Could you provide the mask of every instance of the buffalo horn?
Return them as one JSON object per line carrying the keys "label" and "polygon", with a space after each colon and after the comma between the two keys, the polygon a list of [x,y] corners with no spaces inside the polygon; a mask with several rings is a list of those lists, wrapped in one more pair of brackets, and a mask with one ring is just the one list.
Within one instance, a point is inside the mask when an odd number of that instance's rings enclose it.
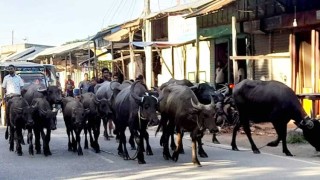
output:
{"label": "buffalo horn", "polygon": [[47,110],[40,109],[41,113],[46,114],[47,112]]}
{"label": "buffalo horn", "polygon": [[159,102],[164,98],[164,96],[162,92],[159,88],[153,87],[155,91],[156,90],[159,95],[157,99],[158,99],[158,103]]}
{"label": "buffalo horn", "polygon": [[307,120],[306,123],[306,125],[308,129],[312,129],[314,126],[314,124],[311,120]]}
{"label": "buffalo horn", "polygon": [[37,90],[39,92],[44,92],[48,90],[46,88],[43,88],[42,90],[40,86]]}
{"label": "buffalo horn", "polygon": [[130,92],[132,97],[136,100],[141,102],[143,98],[134,93],[134,89],[135,85],[139,82],[140,84],[140,81],[136,81],[131,85]]}
{"label": "buffalo horn", "polygon": [[196,109],[201,109],[201,104],[199,103],[195,104],[192,98],[190,99],[191,101],[192,106]]}
{"label": "buffalo horn", "polygon": [[210,104],[206,105],[205,104],[205,108],[209,110],[215,106],[214,100],[212,96],[210,96],[211,102]]}

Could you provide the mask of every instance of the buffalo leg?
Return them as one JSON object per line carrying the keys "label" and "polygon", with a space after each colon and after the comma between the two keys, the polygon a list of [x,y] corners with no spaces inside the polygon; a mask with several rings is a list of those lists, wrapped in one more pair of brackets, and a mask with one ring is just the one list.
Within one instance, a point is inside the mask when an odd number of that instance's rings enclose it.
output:
{"label": "buffalo leg", "polygon": [[[165,160],[167,160],[172,159],[172,158],[169,151],[169,136],[173,134],[173,131],[174,125],[169,123],[168,126],[165,122],[165,124],[163,124],[163,135],[162,133],[163,139],[162,143],[163,145],[163,156]],[[170,128],[170,126],[173,126],[173,128]],[[164,121],[166,122],[168,121]]]}
{"label": "buffalo leg", "polygon": [[146,155],[153,155],[153,154],[149,141],[149,135],[147,131],[145,133],[146,149]]}
{"label": "buffalo leg", "polygon": [[41,150],[40,137],[40,132],[38,128],[34,128],[35,140],[35,146],[36,154],[41,154]]}
{"label": "buffalo leg", "polygon": [[10,125],[10,129],[9,144],[9,151],[14,151],[14,134],[15,128],[11,126]]}
{"label": "buffalo leg", "polygon": [[98,141],[98,140],[100,133],[100,128],[101,122],[99,118],[93,127],[94,139],[95,139],[94,142],[94,148],[97,154],[98,153],[100,152],[100,147]]}
{"label": "buffalo leg", "polygon": [[180,129],[177,129],[177,147],[175,151],[174,151],[172,155],[172,159],[173,161],[177,161],[179,157],[180,150],[182,142],[182,134]]}
{"label": "buffalo leg", "polygon": [[[71,130],[71,134],[72,142],[71,141],[72,145],[72,148],[73,152],[77,152],[77,142],[74,136],[77,136],[76,135],[76,130]],[[74,134],[75,132],[75,135]]]}
{"label": "buffalo leg", "polygon": [[212,143],[216,144],[220,144],[220,143],[217,138],[216,135],[218,134],[214,133],[213,134],[212,139]]}
{"label": "buffalo leg", "polygon": [[80,136],[81,130],[77,131],[75,131],[76,139],[76,143],[78,147],[77,148],[78,155],[83,155],[83,152],[81,146],[81,141],[80,143],[81,139]]}
{"label": "buffalo leg", "polygon": [[146,163],[144,159],[143,148],[144,150],[143,144],[144,136],[144,132],[140,132],[140,136],[136,131],[135,134],[135,140],[137,144],[138,148],[137,146],[137,152],[138,150],[137,155],[138,163],[140,164],[144,164]]}
{"label": "buffalo leg", "polygon": [[252,138],[251,133],[249,122],[250,121],[245,121],[247,122],[243,123],[243,127],[249,141],[251,145],[252,150],[255,154],[259,154],[260,152],[258,148],[256,146]]}
{"label": "buffalo leg", "polygon": [[[181,142],[179,150],[180,155],[181,154],[185,154],[185,153],[182,141],[183,140],[184,132],[185,131],[181,130]],[[171,141],[174,142],[174,141],[175,140]]]}
{"label": "buffalo leg", "polygon": [[72,146],[71,139],[70,135],[71,131],[68,127],[66,128],[68,139],[68,151],[72,151]]}
{"label": "buffalo leg", "polygon": [[208,156],[206,152],[204,150],[202,145],[204,144],[202,142],[203,132],[199,132],[196,134],[196,138],[198,143],[198,152],[199,156],[203,158],[207,158]]}
{"label": "buffalo leg", "polygon": [[[287,125],[286,123],[282,123],[277,125],[276,126],[274,122],[274,126],[276,131],[278,135],[278,139],[275,141],[279,140],[278,141],[282,140],[283,153],[287,154],[285,155],[288,156],[293,156],[289,150],[288,150],[286,141],[287,129]],[[276,121],[279,122],[281,121]]]}
{"label": "buffalo leg", "polygon": [[23,136],[22,135],[22,129],[18,128],[20,129],[16,129],[15,131],[14,138],[15,136],[16,146],[16,151],[18,155],[18,156],[22,156],[23,152],[22,154],[21,140]]}
{"label": "buffalo leg", "polygon": [[32,128],[28,128],[28,133],[27,137],[28,135],[27,139],[29,144],[29,153],[30,155],[34,155],[33,144],[33,139]]}
{"label": "buffalo leg", "polygon": [[88,149],[88,141],[87,136],[89,124],[87,123],[84,127],[84,138],[85,136],[84,145],[84,149]]}
{"label": "buffalo leg", "polygon": [[236,143],[236,139],[237,133],[240,128],[241,124],[239,123],[237,123],[234,127],[233,132],[231,146],[232,146],[232,150],[236,151],[240,151],[239,150],[237,147]]}
{"label": "buffalo leg", "polygon": [[194,165],[196,165],[201,166],[201,165],[197,157],[197,151],[196,153],[197,149],[197,145],[198,133],[192,132],[190,136],[191,136],[192,142],[192,161]]}
{"label": "buffalo leg", "polygon": [[131,146],[131,150],[136,150],[135,141],[134,142],[135,136],[134,138],[134,133],[131,129],[130,132],[129,143]]}
{"label": "buffalo leg", "polygon": [[173,132],[171,135],[170,133],[170,146],[171,150],[175,150],[177,147],[175,143],[174,134]]}
{"label": "buffalo leg", "polygon": [[108,134],[108,129],[107,131],[108,127],[108,118],[103,118],[104,133],[104,138],[105,136],[106,140],[110,140],[110,138]]}

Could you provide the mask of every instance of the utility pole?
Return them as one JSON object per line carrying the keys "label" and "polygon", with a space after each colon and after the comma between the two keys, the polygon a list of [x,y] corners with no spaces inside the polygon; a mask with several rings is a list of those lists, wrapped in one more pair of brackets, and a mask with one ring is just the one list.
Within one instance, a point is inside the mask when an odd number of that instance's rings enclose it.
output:
{"label": "utility pole", "polygon": [[[144,47],[145,55],[145,82],[147,86],[147,87],[151,88],[150,87],[154,86],[153,81],[154,77],[153,76],[153,72],[152,53],[152,47]],[[152,40],[151,21],[144,18],[150,14],[150,0],[144,0],[144,9],[142,17],[143,19],[143,26],[142,33],[143,41],[146,42],[151,42]]]}

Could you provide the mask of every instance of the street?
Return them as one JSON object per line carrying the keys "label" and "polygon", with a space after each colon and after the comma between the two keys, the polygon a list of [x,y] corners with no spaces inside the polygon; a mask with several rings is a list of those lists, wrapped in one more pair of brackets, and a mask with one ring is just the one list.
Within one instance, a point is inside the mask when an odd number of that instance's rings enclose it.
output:
{"label": "street", "polygon": [[[46,179],[82,179],[80,180],[92,179],[179,179],[183,178],[188,179],[300,179],[319,179],[320,175],[320,157],[306,158],[280,156],[266,153],[258,154],[253,154],[251,150],[247,150],[238,145],[242,151],[238,152],[232,151],[229,144],[223,145],[218,145],[205,141],[204,146],[209,158],[202,158],[198,157],[203,167],[194,166],[191,162],[191,143],[189,137],[186,135],[183,141],[185,150],[185,154],[180,155],[178,162],[166,161],[162,156],[162,148],[159,144],[160,133],[155,138],[153,130],[149,130],[150,138],[150,142],[154,155],[145,157],[147,164],[140,166],[136,160],[123,160],[117,153],[117,143],[113,137],[109,142],[100,136],[99,141],[102,152],[98,154],[91,149],[83,149],[83,156],[78,156],[77,153],[67,151],[67,137],[63,120],[61,114],[58,114],[58,129],[53,131],[50,144],[52,156],[46,157],[42,154],[37,154],[30,156],[28,152],[28,145],[23,145],[23,156],[18,156],[13,152],[9,152],[9,143],[4,139],[5,127],[0,127],[0,180],[31,179],[35,180]],[[26,131],[23,136],[26,142]],[[82,135],[82,149],[84,138]],[[127,145],[129,152],[131,147]]]}

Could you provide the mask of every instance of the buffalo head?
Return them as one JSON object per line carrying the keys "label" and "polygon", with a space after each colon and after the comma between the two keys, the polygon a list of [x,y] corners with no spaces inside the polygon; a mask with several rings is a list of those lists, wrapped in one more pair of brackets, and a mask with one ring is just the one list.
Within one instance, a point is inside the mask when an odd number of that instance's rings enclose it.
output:
{"label": "buffalo head", "polygon": [[[139,81],[137,81],[132,84],[130,92],[131,92],[131,95],[135,101],[139,104],[138,114],[140,119],[144,119],[149,120],[149,124],[154,125],[158,124],[159,122],[159,120],[157,114],[158,104],[163,98],[162,92],[160,90],[156,89],[159,95],[157,98],[154,94],[153,96],[153,92],[147,92],[146,89],[145,85],[141,84],[142,83]],[[138,96],[135,92],[134,90],[137,83],[138,83],[142,85],[136,88],[145,88],[141,90],[145,91],[145,94],[142,96]]]}
{"label": "buffalo head", "polygon": [[73,108],[72,111],[72,116],[74,120],[73,122],[75,127],[80,129],[81,127],[82,129],[85,124],[86,118],[86,117],[89,113],[90,111],[89,109],[77,108]]}
{"label": "buffalo head", "polygon": [[204,105],[198,102],[196,104],[192,98],[190,99],[193,109],[193,114],[196,114],[197,117],[196,122],[200,130],[202,131],[209,128],[210,132],[217,132],[219,131],[216,125],[216,123],[214,117],[216,112],[215,110],[215,106],[213,98],[211,96],[211,103],[207,105]]}
{"label": "buffalo head", "polygon": [[57,128],[56,126],[57,122],[57,118],[56,118],[58,111],[58,109],[52,110],[42,110],[41,108],[40,112],[41,116],[45,117],[45,119],[49,120],[49,124],[50,122],[49,126],[51,130],[55,130]]}
{"label": "buffalo head", "polygon": [[310,117],[307,117],[299,123],[294,122],[298,127],[302,129],[304,137],[314,148],[315,146],[316,151],[320,151],[320,143],[318,138],[320,135],[320,124],[319,120],[308,118]]}
{"label": "buffalo head", "polygon": [[23,120],[23,124],[28,128],[28,127],[32,127],[34,124],[33,117],[32,119],[32,114],[34,110],[34,108],[29,106],[28,106],[21,108],[17,107],[13,108],[12,112],[16,118],[17,119],[21,119]]}
{"label": "buffalo head", "polygon": [[99,100],[99,99],[95,97],[94,100],[95,106],[96,104],[96,109],[100,117],[103,118],[107,116],[107,115],[112,113],[111,108],[110,100],[108,100],[104,98],[103,98]]}
{"label": "buffalo head", "polygon": [[50,103],[57,104],[61,103],[62,99],[62,93],[61,89],[56,86],[49,86],[47,89],[47,99]]}

